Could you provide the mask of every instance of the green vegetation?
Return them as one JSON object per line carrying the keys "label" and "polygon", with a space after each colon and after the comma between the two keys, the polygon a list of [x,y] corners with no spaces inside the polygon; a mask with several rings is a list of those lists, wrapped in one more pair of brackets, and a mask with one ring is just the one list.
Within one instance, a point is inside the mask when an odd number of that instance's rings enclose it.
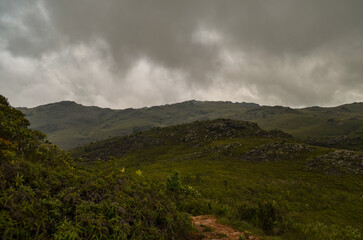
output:
{"label": "green vegetation", "polygon": [[[20,108],[30,121],[32,128],[45,132],[50,140],[64,149],[69,149],[75,146],[84,144],[117,136],[122,136],[147,130],[156,127],[162,127],[191,122],[198,120],[209,120],[223,118],[252,121],[257,123],[265,129],[280,129],[296,137],[303,139],[310,137],[319,138],[329,136],[341,136],[345,135],[354,138],[359,137],[363,139],[363,103],[354,103],[331,108],[314,107],[299,109],[277,106],[271,107],[250,103],[213,102],[187,101],[182,103],[138,109],[112,110],[95,107],[87,107],[71,102],[62,102],[40,106],[35,108]],[[347,147],[345,143],[325,145],[320,146]],[[357,147],[361,146],[358,140]],[[318,143],[322,141],[313,141]]]}
{"label": "green vegetation", "polygon": [[[28,128],[29,123],[24,117],[22,113],[10,106],[4,97],[0,95],[0,224],[0,239],[7,239],[183,239],[188,238],[192,231],[191,221],[189,215],[178,210],[185,200],[195,199],[195,194],[190,191],[178,193],[168,187],[168,184],[161,184],[147,181],[142,174],[138,174],[117,166],[116,160],[112,161],[95,163],[96,170],[88,169],[77,166],[69,155],[48,142],[43,134]],[[186,189],[180,183],[177,188]]]}
{"label": "green vegetation", "polygon": [[[200,193],[201,199],[189,199],[179,204],[179,208],[194,215],[211,214],[218,216],[221,221],[232,225],[242,231],[247,230],[256,235],[265,235],[265,239],[361,239],[363,212],[363,201],[362,197],[363,187],[362,173],[363,167],[363,156],[361,152],[339,151],[332,149],[306,145],[279,131],[265,131],[259,128],[257,124],[233,120],[218,119],[209,121],[202,121],[163,128],[157,128],[134,135],[109,139],[74,149],[71,153],[77,158],[83,160],[79,165],[97,168],[93,163],[98,159],[105,160],[117,158],[116,163],[129,171],[141,170],[145,178],[157,181],[166,181],[168,189],[178,189],[181,184],[189,185]],[[177,170],[179,174],[172,173]]]}
{"label": "green vegetation", "polygon": [[[187,122],[197,119],[202,115],[207,119],[221,115],[236,118],[256,119],[269,129],[279,126],[300,137],[313,132],[316,136],[348,134],[352,137],[340,139],[335,146],[336,141],[316,139],[318,146],[329,142],[329,147],[342,146],[359,151],[359,137],[362,132],[361,104],[353,104],[327,110],[323,108],[293,109],[278,107],[260,107],[253,104],[214,103],[188,102],[169,106],[135,110],[130,109],[115,113],[114,110],[85,107],[69,102],[61,104],[69,115],[59,110],[57,116],[50,116],[49,130],[71,136],[60,140],[75,139],[73,133],[88,134],[82,141],[102,138],[113,129],[116,134],[128,134],[132,126],[136,134],[104,140],[73,149],[70,156],[50,143],[41,132],[29,129],[29,123],[21,112],[11,107],[5,98],[0,96],[0,235],[2,239],[187,239],[194,235],[189,215],[214,214],[221,221],[244,231],[270,239],[361,239],[363,212],[363,153],[308,145],[279,130],[263,130],[255,123],[226,119],[206,120],[162,128],[158,126],[170,125],[188,113]],[[55,104],[36,108],[44,116],[57,111],[59,106]],[[154,118],[156,113],[162,116],[169,110],[168,122],[163,118]],[[52,118],[60,119],[59,124],[51,125]],[[120,128],[122,117],[129,122]],[[75,109],[78,115],[79,125],[75,124]],[[151,124],[145,115],[146,111],[153,120]],[[156,125],[156,127],[144,132],[138,132]],[[65,129],[70,125],[74,125],[67,133]],[[233,111],[241,108],[245,109],[237,113]],[[68,146],[75,145],[71,140]],[[204,110],[209,106],[210,112]]]}

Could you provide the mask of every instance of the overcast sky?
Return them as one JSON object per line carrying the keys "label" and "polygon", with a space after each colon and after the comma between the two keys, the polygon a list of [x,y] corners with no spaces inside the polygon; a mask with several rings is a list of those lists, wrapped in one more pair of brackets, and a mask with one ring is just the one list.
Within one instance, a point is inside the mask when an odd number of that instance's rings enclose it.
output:
{"label": "overcast sky", "polygon": [[363,101],[363,1],[357,0],[142,0],[0,0],[0,93],[6,96],[12,105],[30,107],[63,100],[73,100],[81,104],[115,108],[140,107],[173,103],[192,99],[201,100],[221,100],[239,102],[254,102],[267,105],[281,105],[297,107],[317,105],[329,106],[358,101]]}

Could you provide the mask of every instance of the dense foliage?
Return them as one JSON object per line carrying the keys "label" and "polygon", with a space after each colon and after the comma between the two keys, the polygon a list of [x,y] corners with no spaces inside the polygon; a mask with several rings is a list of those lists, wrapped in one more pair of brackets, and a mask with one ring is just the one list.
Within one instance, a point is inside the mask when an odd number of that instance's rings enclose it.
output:
{"label": "dense foliage", "polygon": [[[155,128],[149,131],[128,136],[97,142],[73,151],[76,160],[47,141],[42,133],[29,129],[29,123],[22,113],[11,107],[5,98],[0,95],[0,239],[178,239],[189,238],[192,230],[189,215],[212,214],[242,231],[248,230],[267,239],[361,239],[363,211],[362,188],[362,152],[340,151],[307,145],[280,131],[265,131],[253,123],[223,119],[197,122],[164,128]],[[293,114],[301,114],[287,109],[276,109]],[[260,115],[259,111],[251,111],[250,114]]]}
{"label": "dense foliage", "polygon": [[4,96],[0,96],[0,161],[0,239],[182,239],[187,237],[192,228],[189,215],[177,210],[175,199],[163,185],[147,182],[143,179],[142,175],[129,172],[123,168],[117,166],[116,162],[101,163],[97,170],[85,169],[76,166],[70,156],[45,140],[45,136],[37,131],[29,129],[29,123],[21,112],[11,107]]}
{"label": "dense foliage", "polygon": [[[363,228],[363,216],[362,179],[363,161],[361,152],[345,151],[307,145],[279,131],[264,131],[255,124],[236,120],[217,119],[208,121],[202,121],[163,128],[157,128],[134,135],[105,140],[74,149],[73,154],[86,160],[82,165],[91,165],[98,158],[105,160],[117,158],[117,163],[135,171],[141,169],[145,178],[166,182],[166,188],[175,192],[184,192],[186,188],[181,188],[182,183],[190,185],[201,194],[201,199],[187,199],[178,204],[178,208],[196,215],[213,214],[221,220],[243,231],[247,230],[266,239],[314,239],[325,240],[360,239]],[[171,175],[175,170],[179,172]]]}

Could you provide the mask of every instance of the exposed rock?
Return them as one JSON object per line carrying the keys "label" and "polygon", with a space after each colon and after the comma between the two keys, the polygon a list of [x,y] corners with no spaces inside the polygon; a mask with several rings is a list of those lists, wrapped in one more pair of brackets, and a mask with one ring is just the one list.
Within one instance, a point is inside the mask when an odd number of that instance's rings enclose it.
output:
{"label": "exposed rock", "polygon": [[286,159],[292,159],[298,155],[298,154],[303,153],[308,151],[312,151],[312,148],[305,144],[299,143],[291,143],[284,142],[280,143],[269,143],[253,149],[249,151],[241,156],[242,159],[250,161],[265,162],[276,161]]}
{"label": "exposed rock", "polygon": [[279,130],[265,131],[260,128],[256,123],[244,121],[225,119],[218,119],[214,120],[201,122],[195,122],[194,125],[190,125],[183,128],[183,136],[179,140],[182,142],[196,142],[206,140],[213,140],[225,138],[235,138],[251,136],[265,137],[288,138],[292,138],[292,136]]}
{"label": "exposed rock", "polygon": [[321,155],[311,161],[307,165],[307,170],[315,170],[325,173],[323,174],[335,175],[344,173],[363,174],[363,154],[351,151],[341,150],[337,150],[327,154]]}
{"label": "exposed rock", "polygon": [[226,155],[232,155],[233,151],[238,148],[242,146],[242,144],[238,142],[234,142],[236,143],[223,144],[216,146],[206,147],[204,150],[205,153],[224,153]]}
{"label": "exposed rock", "polygon": [[224,119],[215,119],[217,120],[197,121],[193,123],[161,128],[154,128],[148,131],[123,137],[118,137],[87,145],[74,150],[73,152],[73,156],[82,158],[86,161],[93,161],[99,158],[105,160],[109,159],[110,156],[118,158],[121,157],[130,152],[142,149],[146,147],[160,145],[185,143],[189,144],[193,147],[198,148],[214,140],[239,138],[244,137],[259,137],[284,139],[291,138],[291,135],[290,135],[278,130],[267,131],[263,130],[255,123],[243,121]]}

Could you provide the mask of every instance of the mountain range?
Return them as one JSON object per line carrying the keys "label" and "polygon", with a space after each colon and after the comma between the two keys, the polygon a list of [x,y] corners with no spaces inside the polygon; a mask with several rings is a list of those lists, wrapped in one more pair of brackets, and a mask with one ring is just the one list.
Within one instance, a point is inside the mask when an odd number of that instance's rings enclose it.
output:
{"label": "mountain range", "polygon": [[31,123],[31,127],[47,134],[49,140],[66,150],[85,144],[117,136],[122,136],[147,130],[156,127],[162,127],[202,120],[209,120],[219,118],[225,118],[239,120],[246,120],[258,123],[263,129],[280,129],[298,138],[303,139],[310,137],[314,138],[344,136],[363,138],[363,103],[354,103],[333,107],[322,107],[294,108],[279,106],[263,106],[253,103],[239,103],[216,101],[198,101],[193,100],[180,103],[136,109],[131,108],[120,110],[90,106],[84,106],[71,101],[65,101],[48,104],[32,108],[19,108]]}

